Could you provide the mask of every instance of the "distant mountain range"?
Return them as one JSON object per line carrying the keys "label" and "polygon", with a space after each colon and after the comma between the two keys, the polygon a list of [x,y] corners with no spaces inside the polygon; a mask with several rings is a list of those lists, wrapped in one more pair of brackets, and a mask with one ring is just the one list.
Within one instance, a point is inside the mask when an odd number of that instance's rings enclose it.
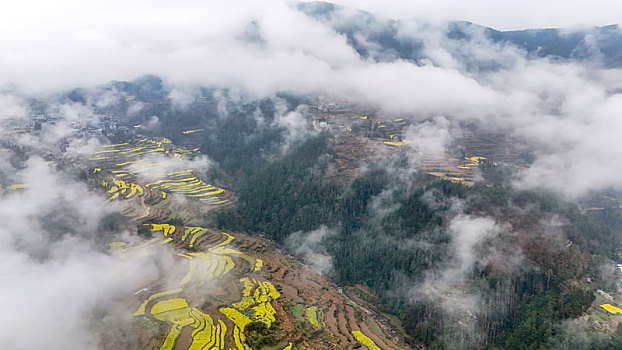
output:
{"label": "distant mountain range", "polygon": [[[501,31],[464,21],[453,21],[446,24],[442,31],[441,45],[456,58],[466,62],[468,67],[481,70],[493,69],[504,63],[491,57],[483,61],[469,57],[464,48],[474,44],[481,45],[482,39],[486,39],[491,43],[503,45],[510,44],[524,51],[530,59],[545,57],[555,60],[589,63],[609,68],[622,67],[622,31],[618,24],[600,27],[588,27],[573,29],[531,29],[511,31]],[[346,36],[349,44],[363,57],[383,61],[402,59],[419,62],[430,59],[427,53],[426,33],[439,30],[431,24],[425,22],[414,25],[410,21],[386,19],[365,11],[349,9],[335,4],[324,2],[299,3],[298,9],[307,15],[330,26],[337,32]],[[421,32],[412,29],[417,27]]]}

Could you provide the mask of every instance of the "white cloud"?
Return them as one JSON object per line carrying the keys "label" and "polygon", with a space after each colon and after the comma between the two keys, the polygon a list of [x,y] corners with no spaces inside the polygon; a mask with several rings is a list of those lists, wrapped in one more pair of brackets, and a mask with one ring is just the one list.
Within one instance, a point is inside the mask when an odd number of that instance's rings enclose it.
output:
{"label": "white cloud", "polygon": [[0,94],[0,122],[5,122],[3,121],[10,120],[23,119],[27,117],[29,113],[29,108],[26,101],[18,96],[11,94]]}
{"label": "white cloud", "polygon": [[[5,320],[0,328],[0,340],[6,348],[19,349],[47,348],[52,349],[97,349],[96,337],[92,332],[90,321],[94,309],[121,296],[125,296],[158,277],[158,272],[150,257],[133,256],[119,257],[105,252],[106,238],[98,237],[98,225],[105,216],[113,212],[113,207],[105,204],[103,199],[87,191],[86,185],[73,181],[68,175],[54,171],[41,159],[31,158],[23,169],[8,175],[15,181],[29,185],[24,191],[15,191],[0,197],[0,220],[4,223],[0,229],[0,281],[0,304]],[[106,239],[113,240],[123,233],[118,232]]]}
{"label": "white cloud", "polygon": [[405,138],[411,145],[424,154],[429,155],[443,155],[448,145],[452,138],[450,127],[450,123],[446,118],[439,116],[432,120],[412,125],[408,127],[405,133]]}
{"label": "white cloud", "polygon": [[[448,347],[454,349],[468,349],[477,348],[485,338],[477,320],[482,311],[482,306],[486,303],[476,290],[465,288],[474,267],[479,263],[481,267],[487,263],[483,260],[489,259],[491,255],[499,255],[491,246],[485,246],[485,242],[496,240],[505,227],[486,217],[474,217],[460,213],[460,203],[454,203],[458,212],[449,222],[448,232],[451,237],[451,242],[448,250],[449,256],[444,264],[438,264],[440,270],[429,272],[421,283],[409,287],[407,293],[411,300],[421,300],[428,301],[439,307],[443,318],[447,321],[442,324],[444,340]],[[519,263],[516,259],[512,263]]]}
{"label": "white cloud", "polygon": [[290,234],[286,239],[285,244],[286,247],[295,254],[302,257],[307,264],[315,271],[320,273],[324,273],[328,271],[332,268],[332,257],[327,252],[325,245],[326,244],[325,239],[338,233],[334,230],[323,225],[316,230],[309,232],[298,231]]}
{"label": "white cloud", "polygon": [[169,156],[159,153],[152,153],[144,156],[140,159],[127,166],[130,171],[136,171],[136,177],[137,176],[144,181],[149,182],[165,178],[168,173],[183,170],[192,169],[200,173],[205,173],[208,171],[212,164],[211,160],[204,155],[200,155],[192,159],[182,159],[175,157]]}

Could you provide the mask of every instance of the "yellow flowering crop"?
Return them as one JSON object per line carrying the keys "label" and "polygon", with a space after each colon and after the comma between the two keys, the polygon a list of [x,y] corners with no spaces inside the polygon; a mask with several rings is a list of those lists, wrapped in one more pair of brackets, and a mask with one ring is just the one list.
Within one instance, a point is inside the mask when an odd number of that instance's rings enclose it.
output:
{"label": "yellow flowering crop", "polygon": [[610,304],[601,304],[603,305],[598,305],[603,308],[609,312],[613,314],[615,314],[622,313],[622,309],[621,309]]}
{"label": "yellow flowering crop", "polygon": [[306,316],[309,322],[314,326],[318,328],[322,328],[317,318],[317,307],[315,306],[311,306],[313,307],[308,307],[305,311]]}
{"label": "yellow flowering crop", "polygon": [[381,350],[372,340],[359,331],[352,331],[352,333],[357,340],[358,341],[365,346],[370,350]]}

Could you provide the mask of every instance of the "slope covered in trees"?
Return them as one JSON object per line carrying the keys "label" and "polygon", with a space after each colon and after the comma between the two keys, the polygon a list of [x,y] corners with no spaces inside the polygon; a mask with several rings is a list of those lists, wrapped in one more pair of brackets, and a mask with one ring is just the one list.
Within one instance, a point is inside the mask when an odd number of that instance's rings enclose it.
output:
{"label": "slope covered in trees", "polygon": [[[382,310],[398,316],[414,344],[424,344],[431,349],[454,348],[531,349],[549,348],[564,335],[563,320],[576,318],[589,308],[594,299],[593,290],[607,287],[607,280],[601,274],[602,264],[615,257],[619,233],[592,214],[580,212],[577,207],[552,194],[517,190],[501,185],[487,186],[481,183],[471,187],[445,181],[429,182],[423,176],[408,184],[396,182],[390,168],[374,165],[350,184],[331,183],[322,179],[331,155],[330,136],[325,134],[308,140],[280,159],[267,163],[240,183],[240,202],[236,210],[219,214],[218,224],[224,228],[266,233],[279,242],[283,242],[292,232],[317,230],[322,224],[333,227],[337,233],[324,239],[323,244],[333,257],[331,276],[342,285],[367,285],[378,296]],[[498,223],[495,233],[470,243],[455,226],[459,218],[474,218],[468,224],[480,218]],[[602,348],[614,348],[621,340],[613,336]],[[459,251],[466,240],[472,249],[465,253]],[[461,305],[461,299],[473,299],[473,305]],[[360,295],[372,301],[373,295]]]}

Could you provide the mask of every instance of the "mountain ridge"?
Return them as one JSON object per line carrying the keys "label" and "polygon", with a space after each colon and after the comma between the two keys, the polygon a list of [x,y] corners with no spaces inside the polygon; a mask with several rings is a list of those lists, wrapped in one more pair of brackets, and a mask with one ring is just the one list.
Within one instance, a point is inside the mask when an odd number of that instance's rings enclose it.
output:
{"label": "mountain ridge", "polygon": [[[618,24],[601,26],[574,28],[537,28],[503,31],[466,21],[446,21],[445,38],[460,46],[465,46],[473,42],[479,35],[494,44],[511,44],[524,51],[530,56],[541,58],[560,59],[576,62],[593,62],[609,68],[622,66],[622,31]],[[372,58],[380,61],[385,60],[405,59],[419,63],[429,58],[425,53],[425,41],[417,37],[405,38],[400,36],[400,27],[413,21],[386,19],[362,10],[354,10],[328,2],[298,3],[298,9],[310,17],[325,23],[339,33],[346,36],[350,45],[364,58]],[[382,56],[371,54],[363,41],[378,45],[378,52],[384,52]],[[340,21],[332,21],[338,17]],[[387,56],[387,51],[392,54]]]}

